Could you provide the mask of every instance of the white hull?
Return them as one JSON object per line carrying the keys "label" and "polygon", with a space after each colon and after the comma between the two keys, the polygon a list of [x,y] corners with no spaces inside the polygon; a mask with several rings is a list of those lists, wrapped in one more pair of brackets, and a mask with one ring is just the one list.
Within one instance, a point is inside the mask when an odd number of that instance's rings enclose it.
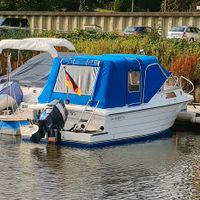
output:
{"label": "white hull", "polygon": [[[189,102],[193,100],[192,95],[182,94],[180,89],[175,89],[176,97],[171,98],[167,98],[166,95],[168,91],[163,91],[158,93],[153,97],[149,103],[136,106],[127,106],[119,108],[101,109],[99,108],[94,110],[91,107],[87,108],[87,112],[83,113],[85,106],[68,104],[66,107],[68,111],[68,118],[65,124],[64,128],[61,132],[61,141],[69,144],[76,145],[83,145],[90,146],[101,145],[106,143],[123,141],[130,140],[136,140],[141,138],[145,139],[149,139],[151,137],[158,137],[165,131],[172,127],[176,119],[178,114],[187,104]],[[28,134],[21,134],[27,138],[31,138],[32,133]],[[77,122],[81,116],[81,118],[84,121]],[[76,123],[76,130],[73,128]],[[86,125],[84,129],[82,125]]]}
{"label": "white hull", "polygon": [[99,122],[103,123],[105,129],[102,131],[91,133],[78,132],[68,131],[62,131],[62,136],[61,134],[62,141],[78,143],[87,144],[94,144],[106,142],[111,141],[115,141],[141,138],[141,137],[157,135],[162,132],[172,127],[176,119],[177,115],[181,109],[185,104],[184,102],[177,104],[151,108],[138,111],[131,111],[122,113],[118,113],[106,116],[94,116],[96,122],[100,118]]}

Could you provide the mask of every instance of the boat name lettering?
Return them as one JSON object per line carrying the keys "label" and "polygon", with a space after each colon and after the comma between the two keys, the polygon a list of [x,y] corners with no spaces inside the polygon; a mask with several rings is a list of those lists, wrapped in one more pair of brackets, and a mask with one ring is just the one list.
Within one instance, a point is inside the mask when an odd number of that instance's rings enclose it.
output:
{"label": "boat name lettering", "polygon": [[125,116],[118,116],[111,118],[111,120],[118,120],[125,119]]}

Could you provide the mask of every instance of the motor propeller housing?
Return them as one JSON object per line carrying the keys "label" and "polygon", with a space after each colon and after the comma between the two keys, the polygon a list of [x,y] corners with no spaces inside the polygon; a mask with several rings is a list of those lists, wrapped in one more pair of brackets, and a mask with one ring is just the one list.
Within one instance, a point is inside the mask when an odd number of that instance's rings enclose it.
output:
{"label": "motor propeller housing", "polygon": [[53,101],[49,103],[46,107],[45,111],[41,113],[39,120],[38,119],[39,126],[39,130],[31,136],[30,140],[35,143],[39,143],[41,139],[45,137],[45,134],[49,139],[49,137],[53,137],[57,139],[57,141],[61,140],[60,132],[63,128],[67,119],[68,113],[64,103],[62,101],[58,100],[53,100]]}

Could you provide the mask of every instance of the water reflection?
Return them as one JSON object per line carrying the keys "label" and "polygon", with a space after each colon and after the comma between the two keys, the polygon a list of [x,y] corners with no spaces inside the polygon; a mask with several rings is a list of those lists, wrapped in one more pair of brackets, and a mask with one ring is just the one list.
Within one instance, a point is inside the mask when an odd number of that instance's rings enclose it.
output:
{"label": "water reflection", "polygon": [[20,145],[22,141],[20,136],[6,135],[0,133],[0,142],[1,140],[4,144],[5,145],[11,145],[9,144],[14,145]]}
{"label": "water reflection", "polygon": [[199,199],[200,189],[200,135],[187,132],[174,132],[173,137],[169,139],[160,140],[144,143],[132,144],[107,148],[90,150],[70,148],[43,144],[36,145],[31,143],[25,143],[20,140],[11,138],[8,140],[1,136],[0,141],[0,152],[2,156],[0,158],[1,178],[0,185],[1,190],[0,199],[60,199],[129,199]]}

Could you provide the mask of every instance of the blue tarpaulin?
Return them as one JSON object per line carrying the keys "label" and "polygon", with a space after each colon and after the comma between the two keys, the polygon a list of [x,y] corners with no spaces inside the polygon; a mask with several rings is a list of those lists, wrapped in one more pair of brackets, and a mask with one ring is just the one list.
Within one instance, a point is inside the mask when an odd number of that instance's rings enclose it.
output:
{"label": "blue tarpaulin", "polygon": [[[166,79],[170,76],[170,72],[169,72],[160,65],[156,57],[150,56],[141,55],[125,54],[106,54],[108,55],[94,56],[73,56],[75,57],[60,59],[62,58],[56,58],[54,59],[51,71],[43,91],[39,97],[39,102],[44,103],[50,102],[54,99],[58,99],[65,100],[69,97],[70,103],[75,104],[86,105],[89,99],[91,99],[94,101],[99,101],[98,108],[109,108],[120,107],[131,104],[138,103],[138,98],[135,98],[139,95],[140,103],[148,103],[151,99],[162,86]],[[82,68],[84,71],[84,67],[91,67],[89,68],[99,67],[99,71],[96,75],[96,79],[92,89],[92,93],[89,95],[79,95],[72,93],[67,94],[67,92],[56,92],[54,89],[59,75],[63,66],[67,66],[75,69]],[[141,75],[140,90],[136,95],[130,94],[128,87],[128,73],[130,69],[133,70],[140,71]],[[77,73],[81,73],[81,70],[77,70]],[[81,80],[79,86],[81,90]],[[86,79],[89,77],[84,77],[82,78]],[[62,84],[65,84],[64,80]]]}

